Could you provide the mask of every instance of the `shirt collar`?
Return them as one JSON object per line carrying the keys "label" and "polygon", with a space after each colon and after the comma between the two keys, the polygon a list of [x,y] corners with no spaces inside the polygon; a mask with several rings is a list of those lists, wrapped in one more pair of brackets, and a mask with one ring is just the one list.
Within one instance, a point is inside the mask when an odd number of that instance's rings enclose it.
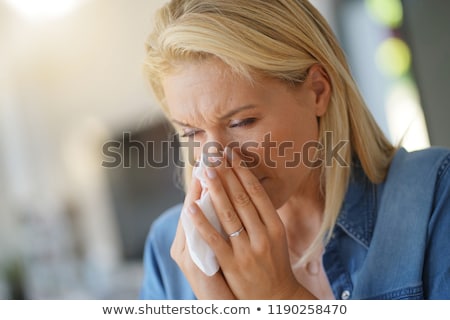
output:
{"label": "shirt collar", "polygon": [[341,228],[346,233],[353,239],[358,242],[366,248],[368,248],[370,244],[376,220],[377,196],[380,186],[372,183],[365,174],[360,164],[357,162],[352,168],[349,184],[340,213],[337,220],[337,227]]}

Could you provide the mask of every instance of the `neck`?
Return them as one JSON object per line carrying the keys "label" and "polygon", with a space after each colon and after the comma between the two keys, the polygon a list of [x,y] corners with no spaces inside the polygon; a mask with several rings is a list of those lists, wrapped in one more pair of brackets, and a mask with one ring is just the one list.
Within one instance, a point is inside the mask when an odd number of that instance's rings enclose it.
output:
{"label": "neck", "polygon": [[320,191],[320,169],[316,169],[310,173],[302,188],[289,199],[282,207],[278,209],[278,213],[286,229],[288,245],[292,255],[300,256],[306,250],[315,238],[319,231],[322,220],[325,200]]}

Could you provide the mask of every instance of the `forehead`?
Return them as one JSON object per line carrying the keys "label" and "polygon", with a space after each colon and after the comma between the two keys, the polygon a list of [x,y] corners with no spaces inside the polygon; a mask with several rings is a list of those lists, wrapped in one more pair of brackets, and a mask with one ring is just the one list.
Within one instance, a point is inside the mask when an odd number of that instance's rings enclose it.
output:
{"label": "forehead", "polygon": [[167,75],[163,79],[163,88],[167,99],[171,100],[175,97],[191,93],[190,95],[201,94],[211,91],[221,92],[231,87],[233,83],[237,82],[239,77],[237,75],[233,74],[229,67],[220,61],[208,59],[208,60],[201,62],[187,62],[177,65],[173,72]]}
{"label": "forehead", "polygon": [[176,119],[181,120],[211,116],[219,116],[233,108],[248,104],[256,104],[259,100],[264,99],[264,93],[266,86],[256,75],[253,81],[232,71],[230,67],[217,59],[209,59],[202,62],[184,63],[178,66],[177,70],[163,78],[163,86],[167,105],[171,116]]}

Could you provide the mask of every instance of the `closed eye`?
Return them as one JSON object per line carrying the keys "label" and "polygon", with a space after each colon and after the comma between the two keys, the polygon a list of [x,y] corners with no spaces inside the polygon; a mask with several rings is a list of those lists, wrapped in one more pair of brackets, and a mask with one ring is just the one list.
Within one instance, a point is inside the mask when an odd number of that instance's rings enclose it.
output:
{"label": "closed eye", "polygon": [[[236,128],[248,126],[254,123],[257,119],[255,118],[246,118],[248,119],[232,121],[229,125],[230,128]],[[186,138],[192,138],[196,135],[203,132],[203,130],[196,128],[184,128],[181,137]]]}
{"label": "closed eye", "polygon": [[230,128],[234,128],[247,126],[252,124],[258,119],[254,118],[247,118],[247,119],[236,121],[232,121],[229,126]]}
{"label": "closed eye", "polygon": [[197,134],[203,131],[199,129],[184,129],[182,134],[181,135],[182,138],[192,138]]}

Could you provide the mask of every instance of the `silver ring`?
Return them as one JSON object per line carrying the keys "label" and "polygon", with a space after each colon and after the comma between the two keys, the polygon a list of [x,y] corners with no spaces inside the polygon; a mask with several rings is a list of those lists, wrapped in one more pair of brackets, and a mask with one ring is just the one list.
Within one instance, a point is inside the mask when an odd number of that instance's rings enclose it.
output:
{"label": "silver ring", "polygon": [[239,236],[242,231],[244,231],[244,227],[242,226],[240,229],[228,235],[229,237],[230,238]]}

